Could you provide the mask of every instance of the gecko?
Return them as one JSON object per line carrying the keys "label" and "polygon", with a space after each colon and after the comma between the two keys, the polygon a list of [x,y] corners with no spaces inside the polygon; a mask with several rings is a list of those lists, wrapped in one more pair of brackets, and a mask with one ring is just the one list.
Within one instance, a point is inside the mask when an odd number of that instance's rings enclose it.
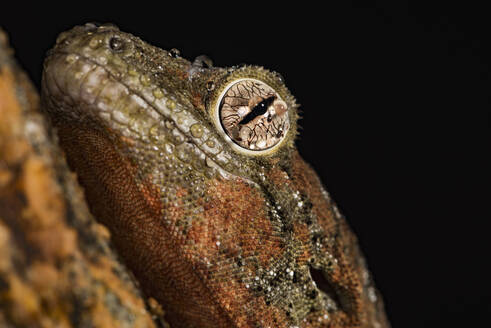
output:
{"label": "gecko", "polygon": [[376,288],[354,234],[312,168],[301,158],[295,145],[299,107],[279,74],[258,66],[243,65],[226,68],[215,67],[206,55],[189,62],[175,49],[167,51],[153,46],[111,24],[89,23],[62,33],[45,58],[42,81],[42,105],[57,133],[68,162],[82,184],[90,208],[97,219],[109,229],[113,245],[138,282],[145,295],[158,301],[165,310],[165,317],[172,327],[279,327],[290,328],[331,327],[390,327],[385,312],[382,297]]}

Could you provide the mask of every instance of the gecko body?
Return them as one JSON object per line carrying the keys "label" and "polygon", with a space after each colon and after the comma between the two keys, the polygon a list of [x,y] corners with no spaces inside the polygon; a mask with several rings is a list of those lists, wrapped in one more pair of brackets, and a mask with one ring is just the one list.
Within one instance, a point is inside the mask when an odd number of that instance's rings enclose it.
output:
{"label": "gecko body", "polygon": [[85,24],[61,34],[45,61],[42,85],[43,106],[58,131],[60,143],[85,190],[88,202],[95,216],[109,228],[114,245],[139,282],[144,292],[160,302],[172,327],[389,327],[381,298],[374,285],[354,236],[315,173],[299,156],[294,143],[297,132],[298,106],[279,75],[257,66],[214,68],[206,58],[200,57],[193,62],[181,58],[178,52],[159,49],[110,25]]}

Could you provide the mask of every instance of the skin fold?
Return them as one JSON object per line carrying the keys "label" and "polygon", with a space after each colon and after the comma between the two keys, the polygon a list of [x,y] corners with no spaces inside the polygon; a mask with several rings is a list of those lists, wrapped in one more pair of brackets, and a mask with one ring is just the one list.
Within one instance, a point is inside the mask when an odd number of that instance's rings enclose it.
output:
{"label": "skin fold", "polygon": [[[278,74],[256,66],[221,68],[212,67],[208,59],[200,56],[193,63],[181,58],[178,52],[159,49],[110,25],[85,24],[61,34],[45,61],[42,85],[43,106],[56,129],[70,165],[77,174],[93,213],[111,232],[112,242],[139,282],[144,293],[160,301],[171,327],[389,327],[381,297],[374,285],[354,236],[315,173],[300,157],[294,145],[297,130],[298,106]],[[238,86],[227,94],[229,87],[240,80],[253,81],[247,85],[265,87],[254,96],[242,94]],[[225,125],[220,120],[229,119]]]}

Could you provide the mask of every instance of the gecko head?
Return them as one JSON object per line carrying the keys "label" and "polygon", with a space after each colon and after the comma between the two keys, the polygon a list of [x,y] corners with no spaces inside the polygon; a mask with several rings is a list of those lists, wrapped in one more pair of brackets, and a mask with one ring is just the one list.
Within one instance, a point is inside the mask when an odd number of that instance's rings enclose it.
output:
{"label": "gecko head", "polygon": [[54,116],[77,120],[87,118],[126,140],[139,140],[151,145],[159,154],[182,149],[180,158],[196,157],[187,160],[191,162],[204,162],[227,172],[257,180],[254,176],[259,167],[271,165],[292,152],[297,131],[296,124],[298,116],[295,100],[286,87],[280,75],[258,66],[246,66],[222,68],[199,65],[200,61],[191,62],[181,57],[176,50],[167,51],[155,47],[130,34],[122,32],[115,26],[110,24],[101,25],[90,23],[60,34],[54,47],[49,53],[45,62],[43,78],[43,97],[48,103],[47,110],[57,110]]}

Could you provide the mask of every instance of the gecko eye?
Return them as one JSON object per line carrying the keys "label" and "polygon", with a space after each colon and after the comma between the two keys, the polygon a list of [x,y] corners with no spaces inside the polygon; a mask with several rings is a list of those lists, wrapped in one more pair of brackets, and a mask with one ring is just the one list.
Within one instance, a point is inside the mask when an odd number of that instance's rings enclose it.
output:
{"label": "gecko eye", "polygon": [[243,79],[234,82],[225,88],[218,103],[218,112],[220,123],[228,137],[236,144],[245,149],[255,151],[265,150],[273,147],[285,138],[290,125],[288,117],[288,107],[286,103],[273,88],[261,81],[253,79]]}

